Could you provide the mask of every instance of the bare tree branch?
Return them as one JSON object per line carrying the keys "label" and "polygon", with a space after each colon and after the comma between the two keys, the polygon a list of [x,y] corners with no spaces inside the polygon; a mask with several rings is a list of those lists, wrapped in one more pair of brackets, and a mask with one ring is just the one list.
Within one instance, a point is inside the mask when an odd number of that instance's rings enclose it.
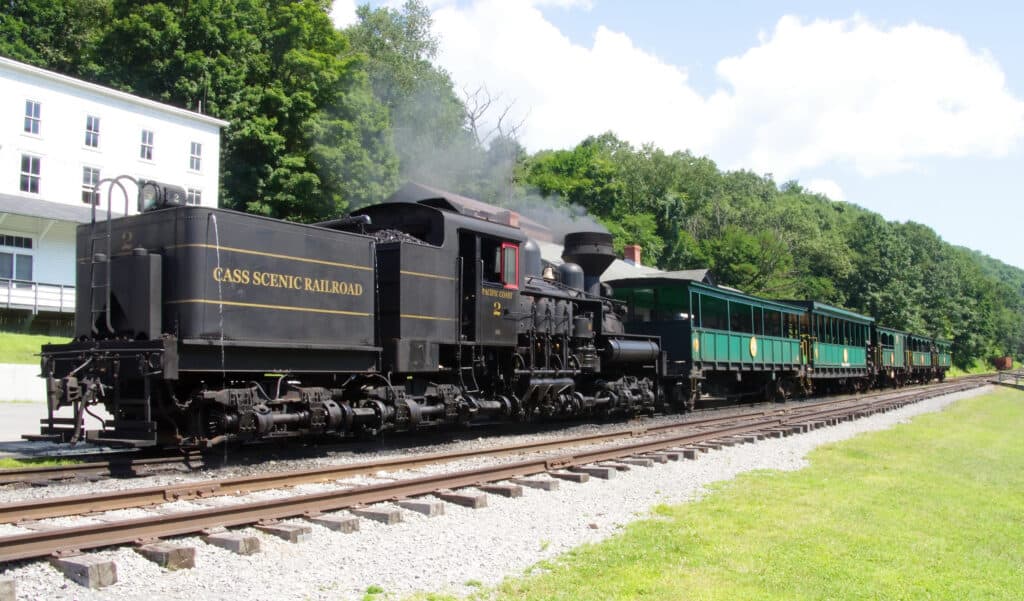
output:
{"label": "bare tree branch", "polygon": [[463,88],[462,93],[467,127],[480,147],[488,143],[495,135],[499,137],[518,141],[522,129],[526,121],[526,117],[510,123],[510,113],[515,104],[515,100],[504,106],[497,118],[494,126],[485,131],[488,112],[501,100],[502,96],[493,94],[489,90],[484,84],[471,91],[468,87]]}
{"label": "bare tree branch", "polygon": [[469,129],[478,145],[482,146],[488,136],[481,137],[480,130],[485,117],[490,107],[494,100],[486,87],[482,85],[471,91],[465,87],[462,90],[465,109],[465,118]]}

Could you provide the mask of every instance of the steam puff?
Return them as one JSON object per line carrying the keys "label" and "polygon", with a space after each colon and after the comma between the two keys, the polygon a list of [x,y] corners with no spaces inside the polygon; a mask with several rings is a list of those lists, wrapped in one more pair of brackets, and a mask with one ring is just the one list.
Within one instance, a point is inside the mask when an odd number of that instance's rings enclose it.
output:
{"label": "steam puff", "polygon": [[530,194],[522,197],[514,198],[508,203],[506,208],[517,212],[521,215],[539,223],[551,230],[554,242],[562,244],[567,233],[585,231],[595,231],[608,233],[607,229],[599,222],[588,214],[587,210],[579,205],[564,203],[556,197],[544,197],[534,194]]}

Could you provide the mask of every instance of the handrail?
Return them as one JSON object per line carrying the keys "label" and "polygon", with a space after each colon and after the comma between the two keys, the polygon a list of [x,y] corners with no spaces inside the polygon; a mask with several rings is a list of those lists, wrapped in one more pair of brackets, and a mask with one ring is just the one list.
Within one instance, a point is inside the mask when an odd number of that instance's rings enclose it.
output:
{"label": "handrail", "polygon": [[33,314],[37,314],[41,310],[52,310],[71,313],[75,312],[75,286],[63,284],[41,282],[11,278],[0,278],[0,305],[8,309],[30,308]]}

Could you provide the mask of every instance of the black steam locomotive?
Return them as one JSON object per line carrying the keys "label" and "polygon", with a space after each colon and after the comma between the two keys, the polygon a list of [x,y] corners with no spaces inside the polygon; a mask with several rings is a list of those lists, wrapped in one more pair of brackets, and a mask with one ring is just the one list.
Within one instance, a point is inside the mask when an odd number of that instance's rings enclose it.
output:
{"label": "black steam locomotive", "polygon": [[[304,225],[225,210],[181,205],[181,190],[151,182],[141,186],[139,214],[82,225],[77,232],[77,304],[75,341],[42,348],[42,371],[47,380],[49,409],[41,434],[61,439],[148,446],[206,447],[227,442],[313,435],[345,437],[491,420],[526,420],[562,416],[643,414],[665,409],[659,383],[666,362],[658,336],[626,334],[623,302],[610,299],[598,278],[615,257],[608,233],[571,233],[565,240],[565,263],[544,278],[539,248],[516,228],[466,215],[442,198],[371,206],[332,222]],[[85,416],[99,403],[113,416],[101,428],[87,430]],[[55,410],[71,405],[75,417],[56,417]]]}

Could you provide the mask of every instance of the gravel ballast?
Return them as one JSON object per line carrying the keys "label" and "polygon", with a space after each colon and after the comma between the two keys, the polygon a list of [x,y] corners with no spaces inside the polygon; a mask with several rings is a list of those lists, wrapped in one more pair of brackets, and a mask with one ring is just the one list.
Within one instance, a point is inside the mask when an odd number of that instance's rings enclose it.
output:
{"label": "gravel ballast", "polygon": [[[240,530],[260,537],[261,553],[244,557],[204,543],[197,536],[173,541],[197,546],[196,568],[174,572],[163,570],[126,547],[97,553],[116,561],[119,583],[101,590],[88,590],[68,581],[46,562],[21,563],[8,567],[0,576],[16,578],[18,599],[172,599],[179,601],[258,599],[361,599],[370,585],[378,585],[391,598],[422,590],[464,594],[514,575],[541,560],[551,558],[584,543],[597,542],[615,533],[625,524],[648,516],[650,507],[662,503],[681,503],[701,497],[708,484],[754,469],[795,470],[805,466],[807,453],[820,445],[847,439],[860,433],[888,428],[920,414],[941,410],[953,402],[989,391],[988,387],[923,401],[897,410],[795,436],[730,447],[700,455],[697,461],[681,461],[621,472],[612,480],[592,479],[583,485],[564,482],[553,492],[526,488],[522,497],[510,499],[488,494],[488,508],[473,510],[446,503],[443,516],[429,518],[404,510],[402,523],[389,526],[363,519],[358,532],[343,535],[313,524],[311,540],[296,545],[249,528]],[[298,524],[310,525],[306,520],[288,520]]]}

